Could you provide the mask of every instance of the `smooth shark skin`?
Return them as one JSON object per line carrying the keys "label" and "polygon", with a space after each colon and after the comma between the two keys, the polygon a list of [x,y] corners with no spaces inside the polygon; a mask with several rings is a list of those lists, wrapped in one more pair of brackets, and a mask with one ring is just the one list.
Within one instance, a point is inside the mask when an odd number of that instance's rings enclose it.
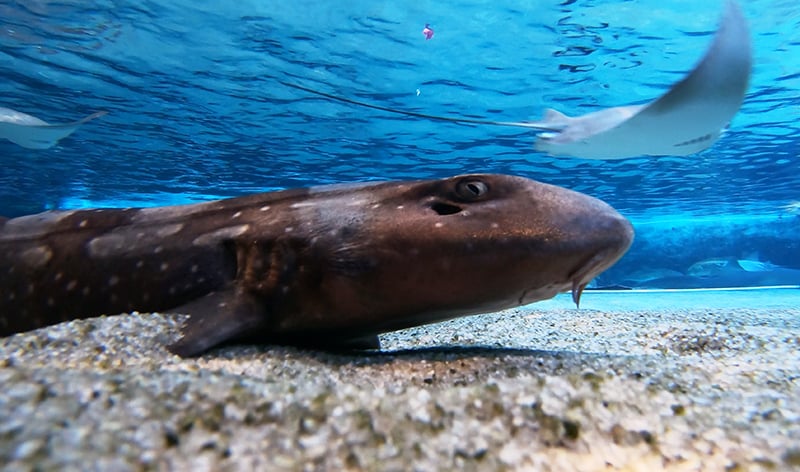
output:
{"label": "smooth shark skin", "polygon": [[0,138],[4,138],[24,148],[41,150],[50,148],[56,145],[58,141],[74,133],[80,126],[89,121],[107,114],[106,110],[97,112],[74,122],[58,124],[50,124],[36,117],[4,107],[0,107]]}
{"label": "smooth shark skin", "polygon": [[0,336],[73,319],[132,311],[164,311],[191,315],[180,340],[168,348],[175,354],[192,357],[229,340],[304,345],[314,347],[379,347],[377,334],[455,317],[504,309],[537,301],[571,290],[576,304],[587,282],[618,260],[630,246],[634,234],[630,223],[606,203],[581,193],[515,176],[478,174],[435,180],[352,184],[280,191],[191,205],[137,209],[108,209],[49,212],[0,221]]}
{"label": "smooth shark skin", "polygon": [[496,121],[431,115],[385,107],[346,98],[283,81],[284,85],[330,99],[378,110],[420,118],[468,124],[519,127],[543,131],[537,135],[535,150],[557,156],[610,160],[644,156],[686,156],[705,150],[714,144],[740,108],[744,100],[752,70],[752,48],[746,20],[735,1],[727,0],[718,30],[712,43],[699,63],[680,81],[672,86],[668,92],[648,104],[613,107],[575,117],[571,117],[549,108],[541,121],[527,122]]}

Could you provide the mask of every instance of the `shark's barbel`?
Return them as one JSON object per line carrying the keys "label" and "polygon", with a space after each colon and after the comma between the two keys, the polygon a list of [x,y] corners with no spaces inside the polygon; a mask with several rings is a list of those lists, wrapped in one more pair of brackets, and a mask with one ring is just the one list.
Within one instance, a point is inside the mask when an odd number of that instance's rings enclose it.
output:
{"label": "shark's barbel", "polygon": [[108,209],[49,212],[0,221],[0,336],[77,318],[134,311],[166,311],[190,314],[183,336],[170,350],[182,356],[196,355],[223,342],[235,340],[341,347],[377,347],[379,333],[471,314],[495,311],[552,297],[559,292],[571,291],[576,304],[586,283],[618,260],[631,244],[633,233],[630,223],[603,201],[570,190],[515,176],[476,174],[433,180],[354,184],[272,192],[193,205],[136,209]]}

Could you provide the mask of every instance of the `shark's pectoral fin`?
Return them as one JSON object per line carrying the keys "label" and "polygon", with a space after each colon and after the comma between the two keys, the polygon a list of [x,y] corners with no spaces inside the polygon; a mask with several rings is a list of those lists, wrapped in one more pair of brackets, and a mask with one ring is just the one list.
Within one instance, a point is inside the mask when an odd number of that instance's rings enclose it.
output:
{"label": "shark's pectoral fin", "polygon": [[207,350],[224,342],[243,337],[263,327],[267,319],[267,309],[256,297],[237,288],[232,288],[227,290],[213,293],[170,311],[172,312],[189,314],[190,317],[182,331],[183,337],[168,347],[169,351],[182,357],[189,357],[198,355]]}

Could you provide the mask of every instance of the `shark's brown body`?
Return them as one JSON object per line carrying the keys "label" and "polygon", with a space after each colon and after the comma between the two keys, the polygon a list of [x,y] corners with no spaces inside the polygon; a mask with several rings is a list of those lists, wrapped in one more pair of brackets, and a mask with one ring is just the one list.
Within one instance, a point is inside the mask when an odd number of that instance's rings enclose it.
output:
{"label": "shark's brown body", "polygon": [[494,311],[548,298],[571,289],[577,303],[583,286],[627,251],[633,236],[631,225],[607,204],[585,195],[519,177],[496,175],[466,175],[441,180],[373,183],[280,191],[193,205],[139,209],[112,209],[51,212],[0,221],[0,336],[77,318],[134,311],[166,311],[190,314],[183,338],[169,348],[180,355],[195,355],[226,341],[239,339],[324,346],[375,345],[379,333],[469,314]]}

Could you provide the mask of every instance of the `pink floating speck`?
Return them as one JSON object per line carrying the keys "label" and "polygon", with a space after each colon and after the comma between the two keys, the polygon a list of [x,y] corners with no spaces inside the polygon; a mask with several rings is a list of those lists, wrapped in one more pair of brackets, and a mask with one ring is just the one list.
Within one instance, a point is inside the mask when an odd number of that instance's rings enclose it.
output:
{"label": "pink floating speck", "polygon": [[430,40],[434,35],[434,31],[431,27],[427,23],[421,33],[425,36],[426,40]]}

